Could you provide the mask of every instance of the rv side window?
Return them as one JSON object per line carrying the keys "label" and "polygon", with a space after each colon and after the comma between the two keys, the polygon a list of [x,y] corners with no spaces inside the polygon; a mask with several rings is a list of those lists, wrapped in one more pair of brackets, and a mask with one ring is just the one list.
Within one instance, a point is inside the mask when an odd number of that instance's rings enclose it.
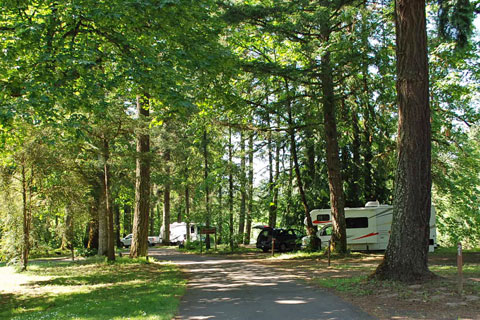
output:
{"label": "rv side window", "polygon": [[368,228],[368,218],[366,217],[360,217],[356,218],[346,218],[346,228]]}
{"label": "rv side window", "polygon": [[320,214],[319,216],[318,214],[316,220],[319,221],[329,221],[330,219],[330,215],[326,214]]}
{"label": "rv side window", "polygon": [[191,234],[195,233],[195,227],[193,226],[190,227],[190,232]]}

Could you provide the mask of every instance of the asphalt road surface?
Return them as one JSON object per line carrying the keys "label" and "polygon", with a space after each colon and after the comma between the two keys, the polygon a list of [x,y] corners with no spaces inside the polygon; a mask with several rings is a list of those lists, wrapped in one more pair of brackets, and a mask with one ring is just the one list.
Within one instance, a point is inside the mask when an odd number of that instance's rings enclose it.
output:
{"label": "asphalt road surface", "polygon": [[254,320],[273,319],[305,320],[322,319],[374,319],[374,318],[340,298],[322,289],[311,287],[296,278],[294,274],[284,274],[271,267],[258,264],[251,260],[225,259],[179,253],[173,250],[161,249],[151,249],[149,254],[159,260],[172,262],[188,272],[188,282],[187,291],[181,302],[178,315],[175,319],[250,319]]}

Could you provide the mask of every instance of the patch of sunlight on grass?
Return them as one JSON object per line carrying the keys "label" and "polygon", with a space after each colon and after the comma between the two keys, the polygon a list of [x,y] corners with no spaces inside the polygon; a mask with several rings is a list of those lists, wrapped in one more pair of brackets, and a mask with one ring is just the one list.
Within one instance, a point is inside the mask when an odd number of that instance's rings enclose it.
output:
{"label": "patch of sunlight on grass", "polygon": [[18,275],[22,285],[14,284],[0,291],[0,318],[24,320],[29,319],[158,319],[171,319],[176,311],[181,297],[184,293],[186,283],[176,266],[123,258],[117,262],[109,263],[94,260],[75,263],[49,263],[32,266],[28,272],[17,273],[4,267],[0,267],[0,275],[7,271],[11,275]]}
{"label": "patch of sunlight on grass", "polygon": [[270,257],[270,259],[286,260],[307,259],[311,259],[324,258],[325,256],[324,252],[312,252],[298,251],[296,252],[289,252],[285,253],[277,254],[276,253],[274,257]]}
{"label": "patch of sunlight on grass", "polygon": [[[447,275],[449,275],[456,274],[458,271],[457,266],[449,265],[432,265],[434,266],[430,266],[430,270],[436,273]],[[462,267],[464,275],[479,275],[480,273],[480,265],[475,264],[466,264]]]}
{"label": "patch of sunlight on grass", "polygon": [[[275,254],[275,256],[269,259],[290,260],[313,259],[321,259],[325,260],[328,259],[326,252],[322,250],[323,251],[314,252],[300,251],[288,252],[280,254]],[[331,253],[331,260],[352,259],[362,259],[369,255],[367,255],[361,252],[350,252],[346,254],[341,254]]]}

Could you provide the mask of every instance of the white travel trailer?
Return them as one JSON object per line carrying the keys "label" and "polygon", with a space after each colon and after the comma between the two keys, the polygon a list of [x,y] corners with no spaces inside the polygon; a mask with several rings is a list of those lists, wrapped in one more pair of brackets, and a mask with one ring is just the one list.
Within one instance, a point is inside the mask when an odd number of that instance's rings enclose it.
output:
{"label": "white travel trailer", "polygon": [[[386,250],[390,235],[393,213],[393,207],[389,205],[381,205],[377,200],[366,203],[365,207],[355,208],[345,208],[345,212],[347,237],[347,247],[353,250]],[[318,226],[317,236],[321,239],[321,243],[322,247],[326,247],[331,237],[332,229],[331,209],[315,209],[310,212],[313,224]],[[429,251],[433,253],[436,243],[435,209],[432,204],[430,222],[430,240]]]}
{"label": "white travel trailer", "polygon": [[[170,243],[177,244],[183,243],[187,237],[187,222],[175,222],[170,225],[170,238],[169,236]],[[200,240],[199,231],[199,227],[194,223],[190,223],[188,227],[190,230],[190,241]],[[160,239],[164,239],[165,228],[162,225],[160,233]]]}

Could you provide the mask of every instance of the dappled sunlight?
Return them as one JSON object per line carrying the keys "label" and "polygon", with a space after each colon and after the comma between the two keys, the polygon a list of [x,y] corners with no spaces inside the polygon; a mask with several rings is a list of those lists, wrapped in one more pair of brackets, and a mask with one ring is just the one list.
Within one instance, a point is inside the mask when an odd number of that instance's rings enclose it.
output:
{"label": "dappled sunlight", "polygon": [[[38,295],[53,294],[86,293],[102,288],[109,287],[113,285],[119,285],[131,287],[144,284],[142,279],[123,279],[119,278],[115,283],[105,282],[91,283],[87,274],[81,276],[73,277],[68,275],[62,276],[51,275],[47,276],[36,274],[42,272],[37,268],[31,268],[31,270],[26,272],[17,272],[14,267],[2,267],[0,270],[0,293],[5,294],[21,294],[34,296]],[[76,269],[81,272],[82,266]]]}
{"label": "dappled sunlight", "polygon": [[349,279],[352,277],[349,275],[342,274],[340,275],[331,275],[330,278],[337,279]]}
{"label": "dappled sunlight", "polygon": [[293,305],[300,304],[304,304],[308,303],[307,301],[303,300],[277,300],[274,302],[278,304]]}
{"label": "dappled sunlight", "polygon": [[174,266],[161,266],[155,263],[141,264],[134,262],[127,263],[119,263],[98,265],[94,262],[87,267],[73,263],[67,267],[62,265],[43,265],[26,272],[17,273],[14,268],[0,268],[0,318],[4,319],[7,314],[9,319],[14,315],[21,319],[138,319],[163,319],[166,314],[170,320],[178,306],[178,300],[184,289],[185,282],[180,276],[180,272]]}
{"label": "dappled sunlight", "polygon": [[[194,255],[185,255],[159,251],[155,258],[168,261],[179,265],[188,275],[187,294],[183,297],[178,316],[174,319],[236,319],[255,318],[257,314],[259,319],[333,319],[352,318],[351,314],[352,310],[340,310],[345,306],[329,293],[297,281],[317,272],[337,273],[335,269],[327,270],[325,264],[317,264],[315,270],[311,270],[312,265],[308,263],[301,266],[295,265],[282,265],[278,259],[274,261],[237,259],[225,259],[225,257],[217,257]],[[320,313],[331,310],[332,315]],[[356,314],[360,318],[365,318],[364,315]],[[309,310],[307,317],[304,310]]]}
{"label": "dappled sunlight", "polygon": [[[205,291],[215,290],[219,292],[224,292],[234,290],[240,287],[248,286],[267,287],[275,286],[280,282],[287,282],[292,281],[293,276],[291,275],[272,273],[271,269],[258,265],[248,265],[242,264],[238,267],[238,260],[234,260],[237,264],[233,265],[231,260],[211,260],[207,261],[203,261],[194,265],[190,264],[189,272],[192,276],[188,285],[190,288],[200,288]],[[215,264],[217,267],[209,267]]]}
{"label": "dappled sunlight", "polygon": [[31,288],[26,288],[31,282],[40,281],[49,281],[52,277],[48,276],[32,275],[25,272],[16,272],[15,267],[0,267],[0,293],[24,293]]}

